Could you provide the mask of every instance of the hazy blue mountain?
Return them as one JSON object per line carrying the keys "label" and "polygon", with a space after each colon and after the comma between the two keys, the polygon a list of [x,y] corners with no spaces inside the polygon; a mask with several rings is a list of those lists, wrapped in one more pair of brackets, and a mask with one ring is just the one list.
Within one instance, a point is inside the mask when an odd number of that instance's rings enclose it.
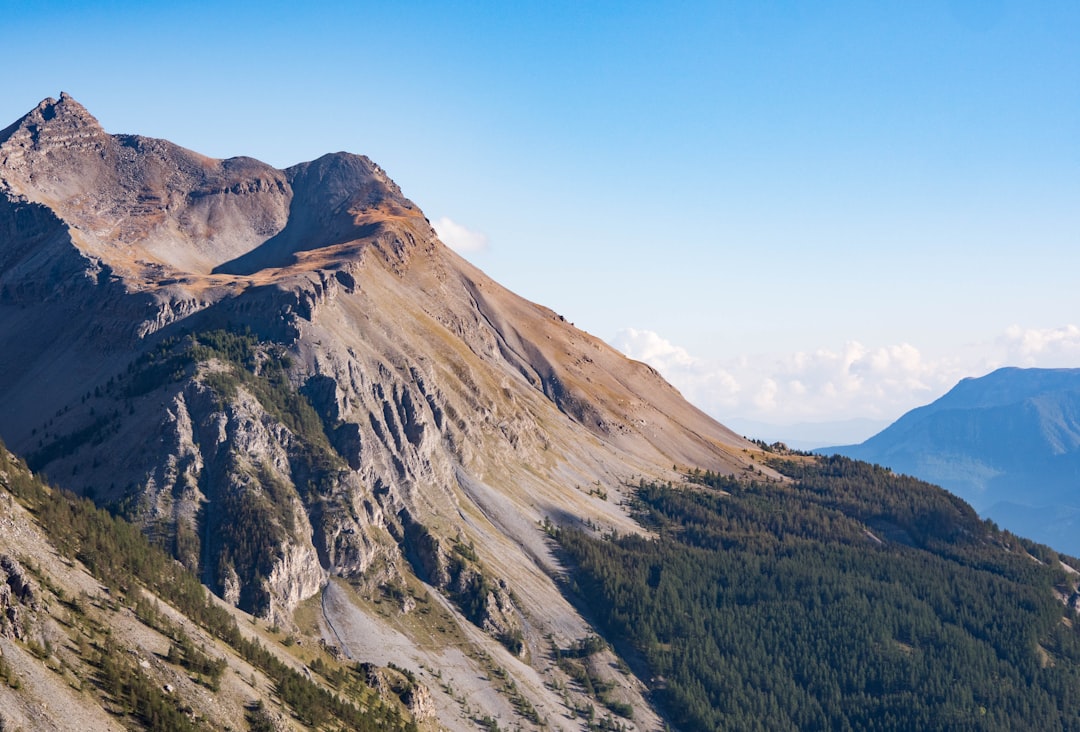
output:
{"label": "hazy blue mountain", "polygon": [[969,502],[984,516],[1017,533],[1027,536],[1074,555],[1080,555],[1080,440],[1080,369],[1033,369],[1003,368],[983,377],[966,379],[933,403],[910,411],[889,427],[861,444],[821,449],[816,452],[839,454],[884,465],[945,487]]}

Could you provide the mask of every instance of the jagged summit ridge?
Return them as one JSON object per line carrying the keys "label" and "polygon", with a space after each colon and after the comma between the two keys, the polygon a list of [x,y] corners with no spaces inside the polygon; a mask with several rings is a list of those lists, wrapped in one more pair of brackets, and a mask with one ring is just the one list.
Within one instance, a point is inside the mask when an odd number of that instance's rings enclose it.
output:
{"label": "jagged summit ridge", "polygon": [[105,134],[97,119],[82,105],[65,92],[61,92],[59,100],[47,97],[25,116],[0,132],[0,144],[11,143],[6,152],[10,153],[17,149],[34,149],[47,148],[93,138]]}
{"label": "jagged summit ridge", "polygon": [[[39,427],[33,415],[43,408],[59,408],[108,375],[101,355],[123,362],[177,329],[240,327],[283,341],[297,352],[296,384],[324,377],[335,383],[342,406],[333,418],[358,424],[369,445],[385,442],[392,453],[409,452],[388,434],[419,418],[409,415],[380,433],[366,413],[382,414],[380,393],[411,393],[412,403],[424,405],[436,397],[415,391],[418,375],[452,393],[470,394],[459,407],[465,414],[504,414],[503,431],[517,423],[527,444],[536,440],[518,402],[480,409],[489,391],[538,398],[592,437],[602,449],[628,453],[619,463],[651,465],[692,464],[721,469],[743,463],[737,452],[747,444],[693,408],[646,366],[633,363],[544,309],[510,294],[441,245],[423,214],[376,164],[362,156],[336,152],[282,171],[247,157],[213,160],[163,140],[105,133],[82,106],[65,94],[57,101],[46,100],[19,122],[0,148],[0,229],[0,301],[41,311],[41,320],[11,317],[0,332],[25,352],[0,359],[11,381],[27,387],[7,393],[10,416],[4,428],[17,445]],[[42,400],[30,386],[42,368],[33,358],[66,351],[77,353],[87,372],[70,373]],[[467,463],[483,438],[466,420],[444,421],[431,410],[427,421],[441,424],[443,445]],[[57,144],[73,129],[86,131],[85,144]],[[384,483],[416,477],[399,468]],[[369,391],[390,373],[401,382]],[[590,449],[575,437],[572,452]],[[400,453],[388,466],[409,464]],[[36,147],[22,137],[38,135]],[[67,294],[48,305],[57,290]]]}
{"label": "jagged summit ridge", "polygon": [[249,285],[231,278],[207,278],[211,274],[251,276],[270,268],[262,279],[291,274],[288,269],[298,264],[295,253],[368,239],[379,232],[383,214],[428,230],[426,221],[383,171],[365,157],[338,153],[282,171],[248,157],[214,160],[163,140],[132,135],[108,135],[84,107],[64,93],[58,101],[47,99],[6,131],[0,147],[0,188],[11,200],[44,205],[64,221],[78,250],[108,266],[131,289],[152,289],[165,280],[185,280],[199,288]]}

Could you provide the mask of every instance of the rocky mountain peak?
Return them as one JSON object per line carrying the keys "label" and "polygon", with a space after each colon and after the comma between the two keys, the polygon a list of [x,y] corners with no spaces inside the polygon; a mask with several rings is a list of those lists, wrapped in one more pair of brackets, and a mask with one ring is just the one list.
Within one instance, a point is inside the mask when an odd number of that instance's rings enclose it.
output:
{"label": "rocky mountain peak", "polygon": [[223,292],[321,270],[338,269],[372,246],[399,261],[414,242],[435,237],[423,215],[381,168],[365,156],[336,152],[282,171],[247,156],[217,161],[163,140],[133,135],[109,135],[83,106],[64,92],[58,100],[48,98],[0,134],[0,191],[11,204],[44,206],[85,258],[103,265],[130,290],[158,290],[166,280],[201,295],[208,289]]}
{"label": "rocky mountain peak", "polygon": [[44,149],[69,143],[82,139],[104,135],[104,131],[95,117],[81,104],[65,92],[61,92],[60,99],[46,98],[25,116],[4,130],[0,132],[0,142],[5,148]]}
{"label": "rocky mountain peak", "polygon": [[557,631],[579,639],[588,627],[558,590],[558,561],[542,528],[545,518],[624,532],[640,531],[624,501],[640,479],[676,480],[685,466],[727,473],[750,470],[753,446],[690,405],[654,371],[575,328],[554,312],[509,292],[442,245],[422,212],[373,160],[339,152],[281,170],[247,157],[212,159],[157,138],[107,134],[71,99],[43,103],[8,131],[0,152],[0,375],[0,438],[73,490],[124,511],[229,603],[287,624],[298,604],[342,579],[368,593],[392,592],[404,613],[416,609],[404,588],[423,580],[445,595],[479,636],[520,658],[546,656],[546,635]]}

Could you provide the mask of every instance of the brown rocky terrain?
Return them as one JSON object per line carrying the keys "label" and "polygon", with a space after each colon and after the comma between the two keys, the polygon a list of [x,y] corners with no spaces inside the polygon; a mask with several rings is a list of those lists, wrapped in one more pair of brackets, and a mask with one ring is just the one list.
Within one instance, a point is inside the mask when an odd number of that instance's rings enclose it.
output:
{"label": "brown rocky terrain", "polygon": [[[544,520],[639,532],[620,500],[639,477],[673,480],[688,466],[729,474],[752,465],[754,447],[686,402],[652,368],[630,360],[552,311],[514,295],[442,245],[423,214],[379,167],[365,157],[339,152],[280,171],[250,158],[210,159],[161,140],[106,133],[81,104],[62,93],[0,133],[0,437],[54,481],[125,514],[194,571],[225,601],[285,626],[323,635],[351,655],[476,675],[506,674],[516,691],[491,680],[488,707],[526,727],[534,725],[516,693],[556,728],[578,729],[583,723],[565,710],[591,702],[559,680],[550,652],[585,638],[591,628],[559,590],[560,565],[541,526]],[[427,683],[441,724],[462,730],[475,726],[458,685]],[[640,729],[659,726],[636,679],[621,682]],[[441,632],[432,634],[429,618],[445,616]]]}

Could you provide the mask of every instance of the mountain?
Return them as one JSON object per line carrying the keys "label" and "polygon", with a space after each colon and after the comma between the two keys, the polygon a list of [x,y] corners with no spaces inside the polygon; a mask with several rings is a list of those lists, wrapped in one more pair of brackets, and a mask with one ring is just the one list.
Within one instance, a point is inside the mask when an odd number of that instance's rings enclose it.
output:
{"label": "mountain", "polygon": [[352,730],[417,730],[429,726],[431,696],[411,672],[350,663],[324,643],[302,648],[297,638],[211,598],[197,578],[153,546],[133,526],[93,507],[92,503],[41,483],[22,463],[0,445],[0,729],[105,731],[136,728],[177,732],[217,729],[288,730],[298,725],[317,727],[335,718]]}
{"label": "mountain", "polygon": [[0,132],[0,437],[0,680],[0,729],[501,730],[821,729],[1080,729],[1080,636],[1075,627],[1080,573],[1068,558],[981,521],[970,506],[939,488],[843,458],[817,458],[747,441],[692,407],[650,367],[627,359],[552,311],[517,297],[441,245],[420,209],[370,159],[340,152],[280,171],[250,158],[210,159],[161,140],[107,133],[80,103],[61,94]]}
{"label": "mountain", "polygon": [[[129,518],[231,606],[291,629],[307,611],[312,631],[369,660],[458,670],[462,687],[432,686],[436,705],[453,728],[467,697],[478,693],[492,714],[533,726],[514,696],[468,680],[485,677],[485,658],[496,658],[524,701],[545,713],[590,700],[579,691],[554,691],[540,681],[554,673],[549,646],[570,647],[592,629],[557,587],[562,568],[550,540],[537,526],[546,519],[623,532],[641,531],[623,504],[632,480],[671,480],[691,466],[727,474],[750,468],[756,448],[689,404],[649,366],[629,360],[555,313],[510,293],[441,244],[420,209],[368,158],[339,152],[280,171],[251,158],[211,159],[163,140],[107,133],[84,107],[64,93],[44,101],[0,134],[0,437],[53,482]],[[656,719],[639,686],[620,678],[612,682],[646,728]],[[436,635],[425,618],[447,614]]]}
{"label": "mountain", "polygon": [[569,526],[555,531],[575,566],[574,579],[605,636],[642,654],[652,677],[655,698],[673,725],[686,730],[762,730],[795,729],[876,730],[955,729],[988,730],[1080,728],[1080,637],[1074,624],[1078,605],[1076,561],[984,522],[964,501],[936,486],[843,456],[811,457],[776,449],[769,462],[785,479],[691,472],[685,485],[641,484],[634,503],[641,521],[656,532],[650,541],[636,535],[597,537]]}
{"label": "mountain", "polygon": [[883,465],[945,487],[972,504],[983,515],[1010,529],[1073,555],[1080,555],[1080,430],[1080,369],[1033,369],[1003,368],[983,377],[965,379],[935,402],[907,413],[883,431],[858,445],[820,449]]}
{"label": "mountain", "polygon": [[[665,712],[665,729],[1075,729],[1080,723],[1080,637],[1073,622],[1080,603],[1080,572],[1049,549],[983,523],[969,506],[940,488],[838,456],[825,459],[779,452],[768,461],[785,480],[754,473],[735,477],[693,470],[680,485],[640,482],[633,500],[634,513],[655,535],[607,533],[545,521],[542,530],[566,552],[565,595],[592,613],[596,631],[565,648],[552,640],[544,685],[562,698],[557,716],[536,705],[515,660],[460,642],[463,624],[439,640],[458,620],[416,583],[382,597],[394,604],[362,620],[362,635],[385,635],[378,617],[429,626],[421,646],[464,651],[482,674],[474,677],[459,657],[437,667],[400,665],[415,649],[401,643],[383,667],[342,654],[342,593],[323,591],[322,614],[330,634],[311,631],[312,606],[297,612],[298,632],[284,631],[211,597],[199,580],[125,521],[40,481],[0,445],[0,729],[291,730],[418,730],[524,728],[609,730],[658,729],[657,719],[642,714],[626,691],[633,673],[650,680],[650,701]],[[512,706],[514,717],[498,709],[500,698]],[[459,706],[448,709],[435,688]],[[622,650],[616,659],[605,637]]]}

